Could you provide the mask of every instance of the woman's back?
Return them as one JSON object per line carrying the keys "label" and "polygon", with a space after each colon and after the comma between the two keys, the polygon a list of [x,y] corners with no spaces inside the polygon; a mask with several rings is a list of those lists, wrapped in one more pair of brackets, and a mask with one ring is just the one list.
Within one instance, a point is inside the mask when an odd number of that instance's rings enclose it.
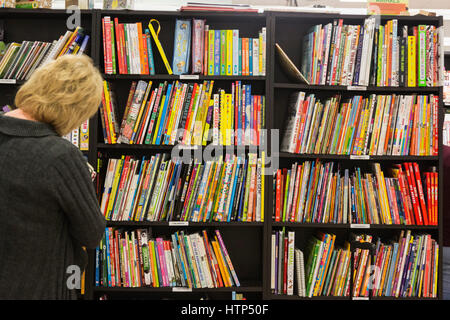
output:
{"label": "woman's back", "polygon": [[99,209],[86,162],[78,149],[57,135],[50,125],[34,121],[19,119],[0,114],[0,299],[67,299],[74,298],[74,291],[69,289],[66,283],[69,276],[73,275],[74,270],[83,270],[86,263],[85,255],[81,246],[93,248],[98,244],[105,228],[105,221]]}

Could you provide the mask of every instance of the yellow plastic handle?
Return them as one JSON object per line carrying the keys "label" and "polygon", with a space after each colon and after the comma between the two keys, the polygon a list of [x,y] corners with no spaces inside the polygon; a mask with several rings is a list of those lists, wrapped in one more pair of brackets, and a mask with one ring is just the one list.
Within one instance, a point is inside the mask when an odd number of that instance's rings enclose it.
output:
{"label": "yellow plastic handle", "polygon": [[157,30],[156,31],[156,37],[160,36],[159,35],[160,29],[161,29],[159,21],[155,19],[151,19],[149,23],[150,24],[152,24],[152,22],[156,22],[158,26]]}

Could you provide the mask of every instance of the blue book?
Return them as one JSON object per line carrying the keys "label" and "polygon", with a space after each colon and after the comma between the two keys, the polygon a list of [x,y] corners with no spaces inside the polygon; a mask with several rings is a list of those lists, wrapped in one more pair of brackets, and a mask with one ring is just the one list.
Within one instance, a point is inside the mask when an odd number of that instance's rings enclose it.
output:
{"label": "blue book", "polygon": [[95,264],[95,286],[99,286],[100,284],[100,250],[99,246],[96,247]]}
{"label": "blue book", "polygon": [[404,269],[403,271],[402,280],[399,292],[399,296],[404,297],[409,283],[409,279],[411,272],[411,266],[414,259],[415,252],[416,238],[411,245],[410,243],[409,251],[408,251]]}
{"label": "blue book", "polygon": [[241,76],[242,74],[242,38],[239,38],[238,45],[238,75]]}
{"label": "blue book", "polygon": [[166,116],[167,108],[171,95],[172,84],[169,84],[167,89],[165,103],[164,101],[164,106],[162,112],[160,121],[160,125],[157,132],[157,136],[155,144],[158,145],[160,145],[161,141],[161,137],[164,129],[164,125]]}
{"label": "blue book", "polygon": [[82,54],[86,49],[88,42],[90,38],[90,36],[89,35],[85,35],[83,39],[82,43],[78,52],[78,54]]}
{"label": "blue book", "polygon": [[149,71],[150,75],[155,75],[154,57],[153,56],[152,44],[150,32],[148,28],[144,30],[145,31],[147,42],[148,57],[148,61]]}
{"label": "blue book", "polygon": [[240,168],[240,158],[238,158],[236,171],[234,180],[232,188],[232,191],[230,203],[228,213],[227,222],[230,222],[232,210],[234,202],[235,195],[237,182]]}
{"label": "blue book", "polygon": [[181,268],[183,273],[181,278],[182,284],[183,286],[187,286],[187,278],[185,266],[182,258],[181,257],[181,249],[179,244],[178,233],[175,233],[171,235],[172,239],[175,250],[176,256],[177,254],[178,261],[181,265]]}
{"label": "blue book", "polygon": [[398,253],[398,243],[394,243],[393,247],[393,251],[390,265],[389,272],[389,276],[387,280],[387,286],[385,294],[385,296],[390,296],[393,282],[393,274],[396,267],[395,263],[392,262],[395,261],[396,261],[396,257]]}
{"label": "blue book", "polygon": [[220,75],[220,41],[221,31],[219,30],[214,30],[214,75]]}
{"label": "blue book", "polygon": [[107,227],[105,230],[105,240],[106,240],[104,245],[106,248],[106,254],[107,262],[106,260],[107,266],[107,272],[108,286],[110,287],[112,286],[111,275],[111,262],[109,246],[109,231]]}
{"label": "blue book", "polygon": [[249,38],[248,45],[249,43],[249,50],[248,55],[249,59],[249,66],[248,64],[249,70],[249,75],[252,76],[253,74],[253,43],[252,38]]}
{"label": "blue book", "polygon": [[172,66],[173,74],[180,75],[188,73],[189,69],[190,54],[191,28],[191,19],[176,19],[175,26],[174,46],[173,57],[173,61]]}

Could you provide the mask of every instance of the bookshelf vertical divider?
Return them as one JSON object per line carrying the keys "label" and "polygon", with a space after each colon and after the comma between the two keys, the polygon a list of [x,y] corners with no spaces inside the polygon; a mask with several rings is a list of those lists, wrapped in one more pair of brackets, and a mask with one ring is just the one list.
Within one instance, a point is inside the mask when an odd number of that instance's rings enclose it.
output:
{"label": "bookshelf vertical divider", "polygon": [[[281,71],[276,61],[274,45],[278,41],[277,37],[281,34],[292,44],[292,48],[287,52],[294,53],[294,62],[298,65],[301,52],[297,52],[302,36],[306,33],[307,23],[311,25],[339,18],[362,24],[366,16],[308,13],[266,12],[262,14],[250,14],[210,12],[165,12],[92,10],[91,56],[99,69],[103,69],[103,52],[101,18],[106,15],[119,16],[124,22],[137,21],[148,21],[155,16],[174,22],[176,18],[202,17],[210,20],[218,19],[223,27],[227,22],[237,25],[244,19],[258,19],[258,23],[265,21],[267,33],[266,77],[261,80],[241,78],[244,82],[262,81],[266,100],[266,122],[268,149],[265,157],[273,156],[270,135],[271,130],[278,129],[281,137],[283,123],[277,122],[284,113],[282,109],[288,107],[277,100],[277,93],[281,91],[307,90],[315,92],[347,92],[346,88],[339,87],[335,88],[292,84],[279,82]],[[255,230],[255,235],[261,237],[261,245],[250,252],[233,252],[241,258],[246,255],[254,255],[262,259],[255,263],[262,267],[257,272],[260,283],[250,288],[235,288],[237,292],[252,292],[264,300],[296,297],[277,296],[273,295],[270,288],[271,236],[273,229],[285,226],[299,232],[314,229],[324,230],[337,228],[348,235],[354,230],[347,226],[313,225],[309,226],[292,223],[273,223],[272,215],[274,203],[272,175],[265,175],[265,203],[264,222],[261,227],[227,227],[223,224],[218,224],[219,228],[226,228],[234,238],[242,235],[241,230]],[[438,160],[429,162],[439,167],[438,227],[429,229],[436,231],[439,244],[438,298],[442,298],[443,192],[442,126],[444,117],[443,106],[443,92],[442,87],[438,89],[428,88],[416,92],[439,94],[439,147]],[[90,121],[90,137],[89,160],[96,168],[99,153],[110,155],[110,151],[116,155],[118,151],[129,154],[137,150],[147,154],[171,150],[164,148],[144,148],[140,149],[128,148],[120,145],[109,148],[100,143],[102,134],[97,113]],[[149,293],[143,289],[135,291],[131,290],[95,290],[94,284],[95,276],[95,250],[88,250],[89,262],[86,272],[86,288],[85,299],[96,299],[102,293],[118,292],[123,298],[134,298],[134,293],[145,294]],[[383,16],[382,21],[395,18],[406,23],[429,23],[439,26],[443,24],[442,17],[400,17]],[[374,88],[368,87],[366,92],[405,93],[415,93],[415,88]],[[347,157],[329,155],[323,159],[350,163],[354,161]],[[174,80],[179,78],[162,75],[147,78],[137,75],[134,79]],[[127,87],[134,77],[122,77],[109,74],[106,78],[110,81],[128,79]],[[291,155],[287,160],[294,158],[300,161],[314,158],[301,155]],[[385,230],[392,231],[392,227],[380,225],[375,229],[382,234]],[[401,161],[401,157],[392,158],[380,156],[380,160]],[[190,298],[192,293],[178,293],[178,297]],[[167,291],[159,290],[156,293],[160,299]],[[154,224],[159,231],[168,225]],[[170,63],[171,49],[165,49]],[[406,230],[409,226],[400,226],[393,229]],[[286,156],[280,152],[280,165]],[[233,81],[233,78],[225,79],[218,77],[222,81]],[[303,29],[294,27],[302,23]],[[210,227],[205,224],[199,227]],[[421,159],[415,160],[422,164]],[[134,224],[124,225],[134,227]],[[262,252],[256,252],[260,247]],[[321,297],[326,300],[331,297]],[[214,292],[214,288],[207,291]]]}

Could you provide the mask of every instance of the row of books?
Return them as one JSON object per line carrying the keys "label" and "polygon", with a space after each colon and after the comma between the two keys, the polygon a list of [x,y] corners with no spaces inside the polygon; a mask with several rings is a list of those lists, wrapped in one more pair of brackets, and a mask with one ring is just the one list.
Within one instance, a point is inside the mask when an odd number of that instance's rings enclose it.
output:
{"label": "row of books", "polygon": [[[352,252],[350,242],[346,241],[343,248],[336,247],[336,235],[329,233],[320,232],[309,240],[306,252],[308,259],[305,264],[303,251],[295,247],[295,232],[287,231],[283,230],[274,232],[271,239],[271,289],[274,294],[294,295],[294,291],[301,297],[335,296],[346,297],[350,296],[357,297],[420,297],[433,298],[437,297],[437,288],[439,245],[429,234],[421,234],[413,235],[410,230],[400,232],[399,237],[390,241],[386,244],[382,243],[380,237],[373,243],[373,236],[365,234],[358,235],[352,234],[351,239],[354,247]],[[351,288],[350,275],[353,285]],[[366,245],[371,245],[368,250]]]}
{"label": "row of books", "polygon": [[332,162],[323,164],[319,161],[307,161],[301,164],[294,163],[291,168],[278,169],[274,175],[274,195],[275,203],[273,215],[275,221],[310,223],[342,223],[375,224],[435,225],[438,225],[438,174],[434,166],[430,172],[421,173],[418,164],[406,162],[402,164],[393,165],[389,170],[392,177],[386,177],[378,163],[373,163],[373,173],[362,173],[359,167],[354,168],[353,174],[349,169],[341,169],[339,164]]}
{"label": "row of books", "polygon": [[104,81],[104,89],[100,113],[105,143],[172,145],[179,143],[185,145],[204,145],[211,143],[218,145],[260,145],[263,138],[263,129],[265,125],[265,97],[260,95],[252,95],[252,87],[238,81],[231,83],[231,94],[220,88],[213,94],[214,81],[206,81],[202,83],[164,82],[153,88],[152,81],[147,82],[141,80],[132,82],[120,127],[117,115],[117,105],[114,92],[109,82]]}
{"label": "row of books", "polygon": [[112,287],[156,287],[214,288],[240,286],[238,278],[219,230],[215,230],[212,239],[205,230],[187,235],[184,231],[175,232],[168,240],[161,237],[152,237],[151,230],[141,229],[129,231],[110,228],[106,228],[104,236],[96,250],[95,286]]}
{"label": "row of books", "polygon": [[90,37],[84,33],[83,28],[78,27],[73,31],[68,31],[57,40],[52,42],[32,41],[24,41],[21,43],[12,42],[7,45],[0,61],[0,79],[8,79],[27,80],[36,68],[65,54],[82,54],[86,50]]}
{"label": "row of books", "polygon": [[158,154],[148,159],[144,157],[140,160],[125,155],[120,159],[109,159],[101,201],[101,210],[107,220],[118,221],[188,221],[195,222],[264,221],[264,177],[262,173],[264,162],[264,157],[258,159],[256,154],[251,153],[245,159],[227,154],[225,158],[219,157],[213,161],[208,161],[204,164],[190,159],[189,164],[178,160],[168,160],[168,154]]}
{"label": "row of books", "polygon": [[61,137],[67,140],[77,147],[81,151],[88,151],[89,149],[89,119],[81,123],[80,127],[73,130],[67,134]]}
{"label": "row of books", "polygon": [[[353,296],[372,297],[416,297],[433,298],[437,297],[438,262],[439,256],[439,244],[428,234],[421,234],[413,235],[408,229],[406,232],[402,231],[397,241],[382,243],[379,237],[374,246],[374,252],[368,249],[361,249],[357,248],[354,253],[353,285]],[[372,242],[372,236],[362,235],[357,237],[356,241]]]}
{"label": "row of books", "polygon": [[271,290],[273,294],[293,295],[295,286],[297,295],[301,297],[333,296],[340,297],[349,296],[351,265],[351,259],[350,242],[345,242],[344,248],[335,247],[335,242],[336,236],[333,234],[321,233],[309,240],[308,251],[308,259],[305,264],[304,252],[295,246],[295,232],[291,231],[286,231],[284,228],[271,234]]}
{"label": "row of books", "polygon": [[[163,47],[159,40],[160,25],[158,20],[151,19],[146,29],[142,22],[132,23],[119,23],[116,17],[113,22],[110,16],[105,16],[102,20],[104,63],[105,74],[155,74],[154,53],[151,42],[154,42],[163,61],[168,74],[182,75],[187,73],[210,75],[232,75],[265,76],[266,60],[266,27],[262,28],[257,38],[239,38],[239,30],[214,30],[209,28],[204,19],[175,19],[174,46],[172,65],[170,65]],[[192,59],[192,67],[189,66]]]}
{"label": "row of books", "polygon": [[435,95],[377,95],[373,94],[368,97],[358,96],[342,101],[340,95],[329,98],[323,103],[313,94],[307,95],[303,92],[294,92],[290,98],[288,114],[286,118],[286,125],[281,147],[282,151],[294,153],[327,154],[360,155],[405,155],[434,156],[438,155],[439,97]]}
{"label": "row of books", "polygon": [[365,20],[364,25],[348,25],[343,23],[343,19],[337,19],[325,25],[320,24],[312,27],[304,38],[303,43],[303,53],[301,70],[310,84],[326,85],[361,86],[435,86],[442,85],[444,66],[443,28],[430,25],[406,26],[400,26],[397,19],[389,20],[385,25],[381,25],[374,16]]}

